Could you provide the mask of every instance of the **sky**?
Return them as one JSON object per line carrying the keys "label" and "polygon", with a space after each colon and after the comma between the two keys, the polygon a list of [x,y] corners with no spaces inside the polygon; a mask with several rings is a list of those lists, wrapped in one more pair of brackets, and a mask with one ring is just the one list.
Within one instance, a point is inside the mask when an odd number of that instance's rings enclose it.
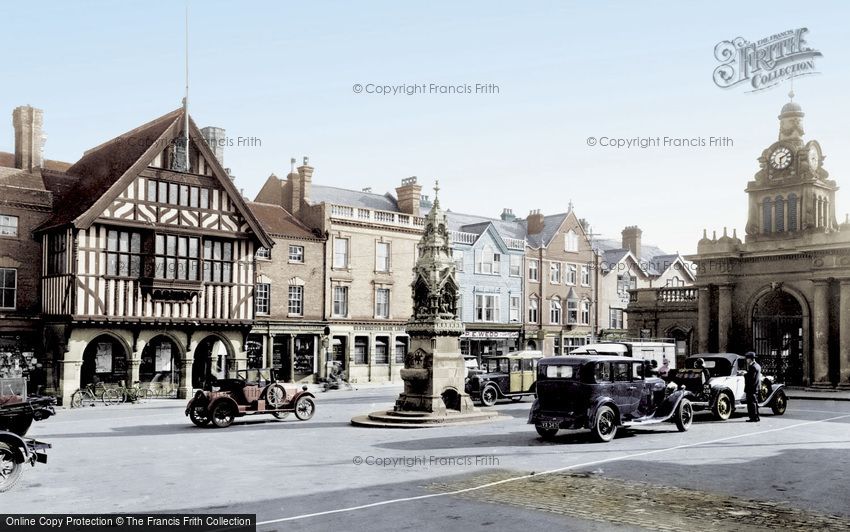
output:
{"label": "sky", "polygon": [[[804,111],[806,138],[820,141],[830,176],[843,186],[836,201],[839,222],[850,209],[850,153],[848,149],[850,40],[846,27],[850,5],[842,2],[764,2],[532,2],[466,1],[398,2],[388,1],[238,2],[189,0],[190,113],[199,125],[223,127],[234,144],[225,149],[224,159],[247,196],[253,198],[269,174],[287,175],[291,157],[309,156],[316,184],[393,193],[404,177],[417,176],[426,194],[439,178],[441,205],[454,211],[497,217],[507,207],[522,218],[535,208],[547,215],[566,211],[570,202],[600,238],[619,239],[623,226],[639,225],[645,240],[670,252],[693,253],[702,232],[736,228],[742,238],[747,212],[746,185],[758,169],[757,157],[778,138],[778,113],[788,99],[789,83],[755,93],[744,87],[721,89],[713,81],[715,44],[741,36],[752,42],[791,29],[808,27],[807,44],[824,54],[815,61],[818,74],[797,78],[793,88]],[[0,151],[14,151],[11,110],[25,103],[44,109],[45,157],[74,162],[88,149],[180,106],[184,91],[184,3],[169,1],[33,1],[3,2],[0,44],[6,58],[0,70],[0,124]],[[666,137],[675,138],[730,138],[731,146],[620,148],[599,145],[603,138]],[[377,86],[426,84],[425,94],[376,94]],[[471,87],[472,94],[430,93],[430,85]]]}

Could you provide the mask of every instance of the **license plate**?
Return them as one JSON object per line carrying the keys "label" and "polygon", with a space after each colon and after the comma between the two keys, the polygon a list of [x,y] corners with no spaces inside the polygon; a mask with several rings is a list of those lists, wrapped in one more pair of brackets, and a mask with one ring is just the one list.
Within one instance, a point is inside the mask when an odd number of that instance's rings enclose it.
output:
{"label": "license plate", "polygon": [[559,422],[555,421],[548,420],[546,421],[542,421],[540,422],[540,426],[545,429],[558,429],[559,427]]}

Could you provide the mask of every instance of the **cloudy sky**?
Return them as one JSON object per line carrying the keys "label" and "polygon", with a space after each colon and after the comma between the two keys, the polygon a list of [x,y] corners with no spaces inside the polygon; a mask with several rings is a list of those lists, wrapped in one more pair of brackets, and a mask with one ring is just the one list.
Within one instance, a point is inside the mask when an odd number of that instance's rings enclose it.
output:
{"label": "cloudy sky", "polygon": [[[415,175],[427,186],[440,179],[442,204],[453,210],[497,217],[505,206],[524,217],[533,208],[550,214],[566,210],[569,200],[601,236],[618,238],[622,226],[635,224],[644,229],[644,239],[671,252],[693,253],[704,228],[736,227],[742,236],[746,213],[745,185],[757,170],[756,157],[778,137],[778,111],[787,100],[788,84],[754,94],[745,87],[719,89],[712,80],[715,44],[741,36],[753,42],[792,29],[808,27],[807,44],[824,55],[816,60],[817,74],[795,80],[796,99],[805,111],[806,138],[820,140],[831,176],[850,189],[850,100],[845,96],[850,74],[850,36],[845,29],[850,9],[842,2],[759,2],[712,2],[698,6],[677,2],[291,2],[190,2],[191,111],[198,124],[222,126],[236,145],[226,148],[225,163],[251,198],[269,174],[286,175],[290,157],[310,156],[317,184],[392,192],[402,178]],[[0,99],[7,121],[0,131],[0,150],[13,151],[11,110],[26,103],[45,109],[46,157],[74,162],[85,150],[179,106],[183,93],[183,5],[179,2],[44,2],[36,0],[5,5],[0,44],[5,53]],[[587,145],[589,137],[730,138],[731,146],[619,148]],[[378,86],[426,85],[426,94],[375,95]],[[431,86],[470,86],[472,94],[431,94]],[[837,205],[841,220],[850,209],[850,192],[840,190]],[[475,95],[475,84],[497,86]]]}

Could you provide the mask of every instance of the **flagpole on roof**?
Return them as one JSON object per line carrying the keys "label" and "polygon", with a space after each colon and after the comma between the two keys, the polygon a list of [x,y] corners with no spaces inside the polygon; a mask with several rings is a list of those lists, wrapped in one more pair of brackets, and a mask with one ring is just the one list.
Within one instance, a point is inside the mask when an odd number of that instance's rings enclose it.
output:
{"label": "flagpole on roof", "polygon": [[184,136],[185,146],[186,168],[187,173],[191,170],[191,165],[189,151],[190,146],[189,143],[189,1],[186,0],[185,9],[185,85],[184,108]]}

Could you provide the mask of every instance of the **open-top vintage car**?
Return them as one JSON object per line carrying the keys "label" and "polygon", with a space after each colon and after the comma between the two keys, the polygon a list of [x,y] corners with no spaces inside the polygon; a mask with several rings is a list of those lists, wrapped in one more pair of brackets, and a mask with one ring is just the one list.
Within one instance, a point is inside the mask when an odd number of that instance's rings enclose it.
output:
{"label": "open-top vintage car", "polygon": [[520,351],[506,355],[485,357],[482,362],[481,369],[470,373],[465,386],[467,392],[473,400],[479,400],[483,406],[493,406],[499,398],[509,398],[514,401],[520,401],[524,396],[534,395],[535,389],[537,361],[544,357],[540,351]]}
{"label": "open-top vintage car", "polygon": [[[693,404],[695,411],[710,410],[716,419],[721,420],[729,419],[737,406],[746,406],[745,384],[746,364],[745,357],[732,353],[719,353],[717,354],[698,354],[688,357],[680,369],[671,371],[668,375],[668,380],[686,388],[694,394]],[[776,384],[770,376],[762,376],[758,398],[760,407],[770,407],[775,415],[782,415],[786,411],[788,401],[783,384]]]}
{"label": "open-top vintage car", "polygon": [[692,394],[688,391],[650,375],[650,362],[627,357],[618,357],[607,355],[570,355],[544,358],[538,362],[537,397],[532,406],[528,421],[544,439],[553,439],[560,429],[590,429],[595,440],[603,442],[611,441],[620,427],[640,426],[666,422],[674,423],[679,431],[687,431],[693,421],[693,411],[690,400]]}
{"label": "open-top vintage car", "polygon": [[281,420],[293,412],[300,421],[310,420],[315,412],[315,396],[307,391],[307,387],[277,382],[274,376],[275,370],[270,368],[238,370],[234,379],[214,379],[202,390],[198,390],[188,404],[185,413],[195,425],[202,427],[212,425],[223,428],[232,424],[235,418],[247,415],[269,414]]}
{"label": "open-top vintage car", "polygon": [[52,397],[28,396],[26,390],[26,381],[21,378],[16,379],[0,379],[0,492],[5,492],[13,488],[23,474],[24,464],[46,463],[47,457],[44,451],[51,445],[25,437],[33,422],[45,419],[55,414],[54,405],[56,400]]}

